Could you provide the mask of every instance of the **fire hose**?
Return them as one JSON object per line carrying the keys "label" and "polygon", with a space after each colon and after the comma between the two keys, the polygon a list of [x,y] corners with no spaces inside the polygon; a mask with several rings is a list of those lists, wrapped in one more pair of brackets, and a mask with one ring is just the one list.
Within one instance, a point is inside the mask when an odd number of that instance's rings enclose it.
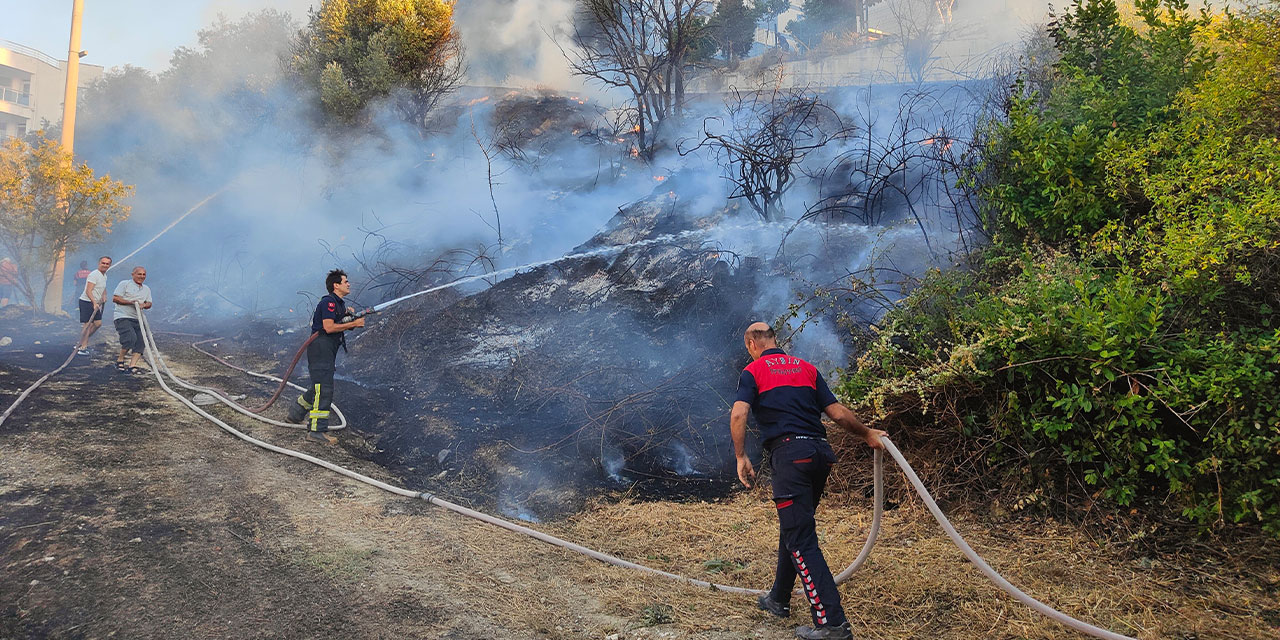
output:
{"label": "fire hose", "polygon": [[[264,404],[254,408],[246,407],[237,403],[226,393],[216,389],[205,387],[200,388],[223,401],[242,413],[260,414],[273,405],[279,398],[287,386],[302,391],[306,390],[289,381],[298,363],[310,344],[321,334],[317,331],[312,333],[297,350],[282,376],[277,377],[248,370],[231,363],[200,347],[203,344],[214,342],[221,338],[212,338],[192,343],[194,349],[223,365],[251,376],[280,382],[274,392]],[[346,419],[335,405],[331,405],[341,420],[340,424],[328,428],[331,430],[340,430],[347,426]],[[345,317],[342,322],[348,322],[374,313],[373,308]],[[273,424],[294,428],[303,428],[299,425],[269,421]]]}
{"label": "fire hose", "polygon": [[[71,352],[64,362],[58,367],[52,370],[37,380],[20,394],[8,408],[0,416],[0,427],[4,423],[21,403],[37,388],[50,378],[65,369],[74,359],[78,352],[78,348],[72,348]],[[76,344],[78,345],[86,340],[89,334],[89,329],[92,323],[85,323],[79,338]]]}
{"label": "fire hose", "polygon": [[[233,183],[227,185],[203,199],[173,221],[158,233],[120,260],[116,261],[108,268],[108,272],[116,266],[125,262],[161,237],[190,215],[200,209],[231,187]],[[0,416],[0,427],[4,423],[17,407],[37,388],[50,378],[65,369],[74,359],[79,349],[73,348],[69,356],[60,366],[44,375],[20,394],[10,406]],[[86,343],[89,333],[90,323],[85,323],[82,333],[77,344]],[[104,313],[106,300],[104,296],[103,309],[98,313]]]}
{"label": "fire hose", "polygon": [[[611,565],[659,576],[693,585],[737,594],[760,595],[766,591],[707,582],[656,569],[618,558],[548,534],[450,502],[425,491],[414,491],[383,482],[319,458],[257,439],[234,428],[170,387],[162,374],[166,374],[175,384],[193,390],[199,387],[182,380],[169,369],[157,347],[149,324],[140,306],[136,305],[151,371],[164,391],[233,436],[264,449],[312,463],[347,477],[397,495],[422,500],[462,515],[572,551]],[[1026,594],[997,573],[966,543],[942,512],[910,465],[889,437],[881,437],[881,442],[905,475],[930,512],[964,556],[998,587],[1031,609],[1059,623],[1088,635],[1106,640],[1136,640],[1129,637],[1081,621],[1055,610]],[[883,454],[881,450],[874,450],[874,498],[873,519],[866,543],[854,562],[836,577],[838,584],[846,581],[867,559],[879,533],[883,510]],[[275,423],[250,412],[249,416],[261,421]],[[218,394],[218,399],[228,404],[235,404]]]}

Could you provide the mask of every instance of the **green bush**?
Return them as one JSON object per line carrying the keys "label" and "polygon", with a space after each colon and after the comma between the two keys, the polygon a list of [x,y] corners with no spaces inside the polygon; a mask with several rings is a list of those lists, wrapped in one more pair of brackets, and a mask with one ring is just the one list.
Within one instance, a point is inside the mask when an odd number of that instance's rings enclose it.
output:
{"label": "green bush", "polygon": [[996,441],[992,461],[1020,455],[1032,468],[1063,471],[1098,489],[1097,495],[1124,507],[1145,500],[1172,500],[1184,515],[1200,523],[1258,521],[1280,536],[1280,398],[1275,390],[1280,368],[1280,330],[1254,329],[1228,334],[1211,334],[1175,327],[1180,300],[1125,270],[1088,264],[1063,255],[1048,259],[1026,255],[1017,274],[998,286],[991,286],[986,274],[936,273],[898,309],[888,314],[879,337],[837,389],[841,397],[853,399],[878,416],[905,409],[938,415],[965,437]]}
{"label": "green bush", "polygon": [[970,182],[995,213],[997,243],[972,259],[973,270],[931,273],[883,322],[878,336],[838,385],[838,393],[875,415],[904,414],[983,446],[991,462],[1018,461],[1023,481],[1070,499],[1079,486],[1116,505],[1174,506],[1183,516],[1206,526],[1253,521],[1280,538],[1280,269],[1280,20],[1274,11],[1227,18],[1191,17],[1182,2],[1138,1],[1142,32],[1121,25],[1112,1],[1086,0],[1058,22],[1054,34],[1061,59],[1043,97],[1030,92],[1014,99],[990,130]]}
{"label": "green bush", "polygon": [[984,199],[995,234],[1017,240],[1032,236],[1054,244],[1086,238],[1111,220],[1123,219],[1127,212],[1105,181],[1107,156],[1113,148],[1140,137],[1167,121],[1177,92],[1202,77],[1210,65],[1209,54],[1196,44],[1196,33],[1209,25],[1209,16],[1191,17],[1185,0],[1135,0],[1144,27],[1141,32],[1123,22],[1114,0],[1076,0],[1065,15],[1059,16],[1049,31],[1059,55],[1049,82],[1034,87],[1028,78],[1019,81],[1006,112],[987,122],[981,139],[987,141],[966,178]]}

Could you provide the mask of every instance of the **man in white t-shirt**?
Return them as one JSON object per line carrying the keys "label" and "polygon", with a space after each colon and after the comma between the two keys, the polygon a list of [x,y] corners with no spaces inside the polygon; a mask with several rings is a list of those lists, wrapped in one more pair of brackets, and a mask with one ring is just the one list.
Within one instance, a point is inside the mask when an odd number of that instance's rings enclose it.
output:
{"label": "man in white t-shirt", "polygon": [[[134,306],[135,302],[141,303],[143,310],[152,308],[152,291],[144,283],[147,274],[144,267],[138,266],[133,269],[130,280],[120,281],[113,293],[113,300],[115,304],[114,323],[120,338],[121,348],[117,361],[117,369],[134,373],[141,371],[136,367],[144,349],[144,344],[137,312]],[[132,357],[129,363],[125,365],[125,356],[132,351]]]}
{"label": "man in white t-shirt", "polygon": [[78,299],[79,312],[82,325],[92,325],[84,327],[81,341],[77,348],[79,355],[88,355],[87,347],[91,336],[100,328],[107,292],[107,285],[106,274],[112,263],[112,259],[108,256],[102,256],[98,262],[98,267],[89,273],[85,287]]}

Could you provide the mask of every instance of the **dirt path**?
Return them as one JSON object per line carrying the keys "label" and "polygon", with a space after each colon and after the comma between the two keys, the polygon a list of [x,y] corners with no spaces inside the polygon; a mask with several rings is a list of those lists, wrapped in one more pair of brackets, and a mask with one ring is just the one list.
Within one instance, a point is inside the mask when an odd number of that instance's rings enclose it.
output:
{"label": "dirt path", "polygon": [[[350,481],[312,465],[255,449],[221,432],[159,392],[153,380],[127,377],[110,368],[110,355],[97,354],[40,389],[0,434],[0,638],[69,637],[458,638],[596,638],[634,625],[604,609],[602,595],[623,585],[654,594],[655,599],[707,597],[664,581],[648,580]],[[237,423],[256,436],[325,457],[375,477],[394,482],[385,472],[336,448],[309,443],[294,432]],[[6,390],[35,379],[35,372],[5,367]],[[737,632],[756,623],[750,615],[732,625]],[[784,628],[775,626],[761,637],[785,637]]]}
{"label": "dirt path", "polygon": [[[769,620],[746,600],[615,569],[340,477],[310,464],[255,449],[221,432],[159,392],[153,380],[124,376],[110,368],[111,355],[99,352],[42,388],[0,431],[0,638],[452,638],[782,639],[802,620]],[[1066,524],[1015,518],[996,523],[961,516],[959,524],[976,548],[1024,589],[1089,620],[1146,638],[1274,638],[1280,631],[1280,574],[1275,547],[1239,554],[1141,556],[1108,547]],[[910,503],[887,517],[885,539],[867,570],[843,589],[859,634],[871,638],[1080,638],[1040,618],[993,590],[963,561],[922,511]],[[746,586],[767,584],[776,532],[767,499],[743,493],[723,503],[601,503],[578,516],[542,529],[660,568]],[[820,516],[833,564],[848,563],[862,543],[868,518],[863,505],[828,507]],[[341,449],[308,443],[296,432],[256,426],[221,412],[257,437],[319,455],[377,478],[394,481],[384,470]],[[11,399],[55,354],[37,362],[25,346],[0,356],[0,393]],[[161,342],[182,374],[213,375],[175,341]],[[346,446],[358,451],[360,434],[351,433]]]}

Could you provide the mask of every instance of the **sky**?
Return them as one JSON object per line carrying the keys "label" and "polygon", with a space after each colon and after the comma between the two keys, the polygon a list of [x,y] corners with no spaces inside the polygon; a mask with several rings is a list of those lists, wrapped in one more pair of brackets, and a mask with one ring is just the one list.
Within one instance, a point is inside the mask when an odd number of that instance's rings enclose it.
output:
{"label": "sky", "polygon": [[[81,48],[89,53],[82,62],[110,68],[130,64],[157,72],[166,68],[172,53],[178,47],[195,45],[198,31],[215,21],[220,12],[233,19],[255,10],[272,8],[290,12],[301,23],[313,0],[84,0],[84,9]],[[72,0],[0,0],[0,38],[33,48],[59,60],[65,59],[68,48]]]}

